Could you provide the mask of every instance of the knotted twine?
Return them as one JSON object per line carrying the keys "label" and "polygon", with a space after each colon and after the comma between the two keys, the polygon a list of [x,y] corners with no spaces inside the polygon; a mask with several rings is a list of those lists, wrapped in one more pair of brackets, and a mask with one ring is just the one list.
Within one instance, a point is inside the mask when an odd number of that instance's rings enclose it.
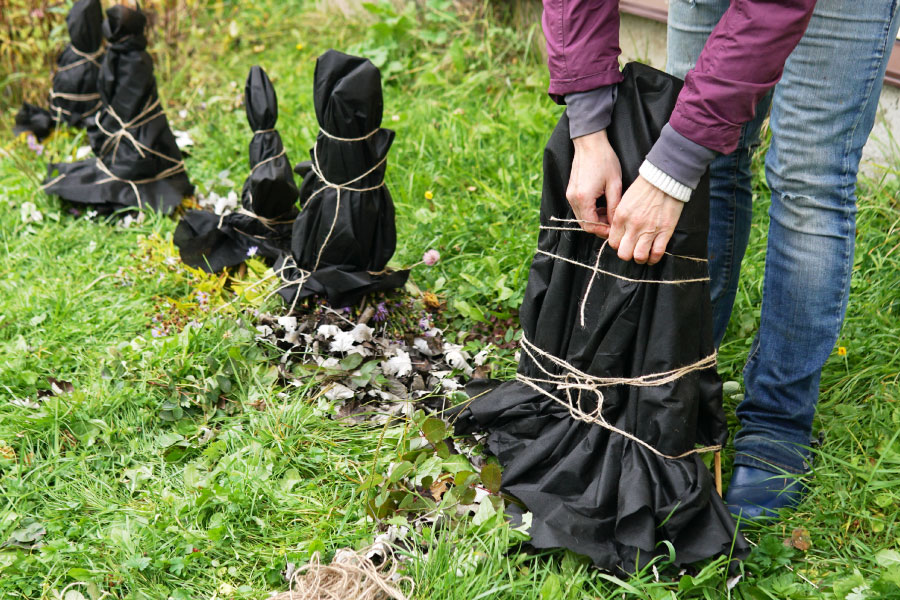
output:
{"label": "knotted twine", "polygon": [[[690,373],[716,366],[717,356],[715,352],[693,363],[667,371],[632,377],[599,377],[583,372],[564,360],[544,351],[523,335],[520,345],[522,351],[534,364],[544,377],[532,377],[518,372],[516,376],[517,380],[566,408],[573,419],[601,427],[637,443],[664,459],[676,460],[695,454],[721,451],[721,445],[713,445],[691,449],[675,455],[666,454],[640,438],[609,423],[602,414],[604,397],[602,388],[621,385],[637,387],[655,387],[670,383]],[[634,279],[598,268],[601,255],[607,244],[604,240],[593,266],[542,250],[537,252],[593,271],[581,303],[581,326],[584,327],[584,307],[593,282],[598,273],[639,284],[682,284],[709,281],[709,277],[672,280]],[[588,412],[581,407],[581,392],[593,393],[596,398],[596,407]],[[542,225],[540,229],[583,232],[582,228]],[[705,263],[705,259],[667,253],[671,257]],[[551,216],[552,221],[567,223],[597,223],[574,219],[559,219]],[[560,369],[561,373],[554,373],[543,366],[541,360],[546,360]],[[566,401],[543,388],[548,385],[555,387],[557,392],[565,393]]]}
{"label": "knotted twine", "polygon": [[[285,284],[274,290],[276,292],[297,284],[298,289],[290,308],[289,315],[294,309],[302,288],[313,272],[318,269],[324,251],[335,229],[341,207],[341,191],[358,192],[375,191],[385,185],[383,177],[379,183],[373,186],[362,188],[350,187],[350,185],[363,179],[379,169],[387,161],[387,155],[379,161],[372,167],[360,175],[341,184],[331,182],[323,176],[318,160],[317,143],[312,147],[313,158],[311,170],[323,184],[306,200],[306,204],[320,193],[327,189],[336,189],[336,199],[333,219],[329,229],[319,249],[315,263],[311,270],[301,269],[292,256],[288,256],[277,274]],[[377,128],[364,136],[357,138],[344,138],[332,135],[320,128],[320,132],[327,138],[345,142],[354,142],[366,140],[376,134],[381,128]],[[289,269],[300,271],[300,277],[293,280],[288,279],[283,273]],[[288,265],[289,259],[294,266]]]}
{"label": "knotted twine", "polygon": [[[293,219],[286,220],[274,218],[268,218],[260,216],[253,211],[242,206],[232,211],[223,211],[217,226],[218,230],[222,228],[224,219],[228,214],[236,213],[256,219],[265,227],[275,233],[275,225],[285,225],[293,222]],[[287,151],[283,148],[279,153],[258,163],[251,168],[250,176],[261,166],[285,156]],[[264,133],[275,131],[273,127],[272,129],[253,131],[254,135]],[[252,193],[248,188],[248,199],[251,206],[253,201]],[[259,239],[264,239],[260,236],[257,236],[241,231],[242,234]]]}
{"label": "knotted twine", "polygon": [[[49,96],[50,105],[57,113],[56,121],[62,121],[62,115],[71,116],[72,112],[55,104],[54,101],[57,98],[74,102],[88,102],[94,100],[98,101],[96,105],[86,112],[81,115],[84,118],[90,116],[102,107],[102,102],[99,93],[92,93],[80,94],[60,92],[51,89]],[[54,74],[66,71],[90,62],[98,68],[102,67],[97,59],[103,55],[104,51],[102,47],[91,53],[86,53],[79,50],[74,45],[70,45],[70,50],[76,55],[81,57],[81,59],[57,68]]]}
{"label": "knotted twine", "polygon": [[102,47],[91,53],[86,53],[81,51],[73,45],[70,44],[70,50],[76,55],[81,57],[81,60],[76,61],[55,69],[57,73],[66,71],[76,67],[80,66],[89,62],[93,64],[98,68],[101,68],[101,64],[96,60],[103,55],[104,51]]}
{"label": "knotted twine", "polygon": [[[107,130],[100,122],[101,113],[95,114],[95,126],[108,137],[102,145],[98,156],[95,160],[96,167],[108,177],[95,182],[98,185],[116,181],[128,184],[133,191],[136,197],[138,209],[143,211],[143,204],[138,185],[156,182],[185,171],[183,159],[177,159],[157,151],[143,144],[136,139],[129,130],[142,126],[151,122],[164,114],[160,106],[160,101],[157,97],[152,103],[149,99],[144,107],[134,118],[127,122],[123,121],[117,114],[111,106],[107,106],[105,112],[111,115],[121,128],[114,132]],[[146,153],[152,154],[174,164],[152,177],[138,180],[128,180],[115,175],[101,159],[112,152],[112,164],[115,164],[118,148],[123,138],[131,144],[142,158],[146,158]],[[41,186],[44,190],[65,178],[64,174]]]}
{"label": "knotted twine", "polygon": [[[346,548],[339,549],[329,565],[321,565],[319,552],[313,553],[309,563],[298,568],[291,578],[289,590],[271,597],[270,600],[407,600],[407,596],[396,585],[400,583],[407,583],[413,588],[411,577],[396,577],[397,565],[386,546],[378,544],[367,551],[356,552]],[[380,566],[376,566],[367,555],[373,550],[386,556]],[[385,568],[388,562],[392,563],[390,568]]]}

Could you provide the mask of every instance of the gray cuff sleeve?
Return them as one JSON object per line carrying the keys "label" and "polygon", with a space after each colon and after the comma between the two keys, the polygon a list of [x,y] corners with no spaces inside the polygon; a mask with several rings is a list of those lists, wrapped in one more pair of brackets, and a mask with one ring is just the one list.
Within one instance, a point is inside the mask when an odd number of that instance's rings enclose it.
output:
{"label": "gray cuff sleeve", "polygon": [[707,148],[688,139],[673,129],[670,125],[666,124],[662,130],[660,136],[645,159],[658,169],[673,179],[691,189],[695,189],[710,163],[718,156],[718,152]]}
{"label": "gray cuff sleeve", "polygon": [[572,139],[606,129],[611,121],[611,115],[616,96],[617,85],[610,85],[583,92],[570,93],[565,95],[566,111],[569,120],[570,138]]}

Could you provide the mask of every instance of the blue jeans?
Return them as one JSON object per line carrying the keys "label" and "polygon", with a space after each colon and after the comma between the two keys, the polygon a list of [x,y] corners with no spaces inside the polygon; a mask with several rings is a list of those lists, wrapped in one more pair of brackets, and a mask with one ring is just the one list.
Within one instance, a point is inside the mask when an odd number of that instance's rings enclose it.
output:
{"label": "blue jeans", "polygon": [[[744,370],[745,397],[736,410],[742,427],[735,437],[735,464],[800,473],[808,470],[809,447],[822,367],[835,345],[847,306],[854,249],[857,174],[862,151],[873,125],[888,58],[900,24],[900,0],[819,0],[805,35],[787,61],[781,82],[759,104],[756,118],[745,126],[737,151],[717,158],[711,165],[710,271],[716,345],[722,341],[734,304],[742,260],[747,246],[752,216],[750,158],[763,121],[771,106],[772,143],[765,160],[771,199],[760,324]],[[709,34],[729,5],[729,0],[670,0],[668,24],[668,72],[682,78],[695,63]]]}

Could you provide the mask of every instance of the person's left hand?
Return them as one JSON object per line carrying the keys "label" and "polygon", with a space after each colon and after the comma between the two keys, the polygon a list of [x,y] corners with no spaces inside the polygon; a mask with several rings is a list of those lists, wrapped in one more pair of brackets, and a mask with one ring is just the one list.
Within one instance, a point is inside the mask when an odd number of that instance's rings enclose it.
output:
{"label": "person's left hand", "polygon": [[612,223],[609,236],[609,245],[618,251],[618,256],[623,260],[633,260],[637,263],[654,265],[661,260],[683,209],[684,203],[666,194],[640,176],[627,190],[611,216]]}

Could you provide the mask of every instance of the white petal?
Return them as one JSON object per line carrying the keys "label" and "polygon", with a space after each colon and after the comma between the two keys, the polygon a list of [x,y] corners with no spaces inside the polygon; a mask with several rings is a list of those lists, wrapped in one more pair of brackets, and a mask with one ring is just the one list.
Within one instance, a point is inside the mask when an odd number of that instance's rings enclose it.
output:
{"label": "white petal", "polygon": [[374,329],[362,323],[357,325],[349,332],[355,342],[360,343],[372,340]]}
{"label": "white petal", "polygon": [[327,338],[333,338],[338,335],[341,331],[336,325],[330,324],[325,324],[318,327],[317,331],[317,335]]}
{"label": "white petal", "polygon": [[332,387],[325,391],[324,395],[328,400],[333,401],[350,399],[354,397],[354,392],[349,388],[339,383],[334,383]]}
{"label": "white petal", "polygon": [[282,327],[289,331],[297,329],[297,318],[290,316],[283,316],[277,318],[277,323]]}

